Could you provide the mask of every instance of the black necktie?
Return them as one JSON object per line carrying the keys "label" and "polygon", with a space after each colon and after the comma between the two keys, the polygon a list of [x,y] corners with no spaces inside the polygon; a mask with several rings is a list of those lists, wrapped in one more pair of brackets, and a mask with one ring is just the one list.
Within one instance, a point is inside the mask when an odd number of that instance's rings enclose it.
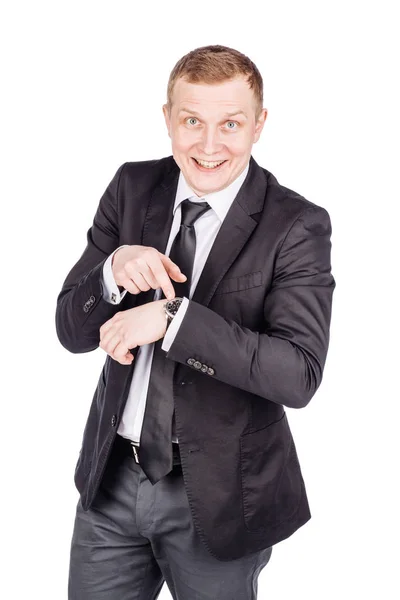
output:
{"label": "black necktie", "polygon": [[[145,412],[140,441],[140,463],[146,475],[153,485],[172,470],[173,463],[172,446],[174,404],[173,393],[173,385],[174,361],[167,359],[166,354],[161,348],[163,338],[154,343],[154,351],[145,408]],[[181,203],[181,225],[172,245],[169,255],[172,261],[176,263],[188,279],[183,283],[173,282],[176,297],[189,296],[196,246],[196,239],[194,223],[198,218],[210,208],[207,202],[192,202],[187,199]]]}

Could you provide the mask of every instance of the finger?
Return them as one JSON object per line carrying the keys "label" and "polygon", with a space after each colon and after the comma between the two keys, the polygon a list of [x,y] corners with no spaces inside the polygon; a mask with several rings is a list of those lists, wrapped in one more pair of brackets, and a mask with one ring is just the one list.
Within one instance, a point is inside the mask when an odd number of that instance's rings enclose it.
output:
{"label": "finger", "polygon": [[99,331],[100,333],[100,340],[102,341],[105,335],[115,324],[115,316],[120,313],[116,313],[116,315],[106,322],[101,326]]}
{"label": "finger", "polygon": [[126,345],[121,342],[116,346],[113,353],[112,354],[112,358],[122,364],[128,364],[133,361],[133,357]]}
{"label": "finger", "polygon": [[[155,282],[147,263],[148,258],[144,259],[143,258],[139,258],[132,262],[125,264],[125,270],[128,276],[136,285],[141,291],[146,291],[150,289]],[[149,252],[145,257],[150,257],[151,255]]]}
{"label": "finger", "polygon": [[103,340],[104,336],[113,328],[119,329],[120,325],[120,322],[124,320],[124,311],[119,311],[110,319],[103,324],[100,328],[100,339]]}
{"label": "finger", "polygon": [[[117,284],[124,287],[128,291],[132,294],[138,295],[142,291],[134,280],[134,276],[140,269],[137,259],[130,261],[126,262],[122,270],[117,273],[115,273],[114,277]],[[139,279],[140,282],[140,276]]]}
{"label": "finger", "polygon": [[131,279],[133,283],[137,286],[140,291],[148,291],[150,288],[150,286],[142,274],[136,271],[131,274]]}
{"label": "finger", "polygon": [[121,336],[119,332],[112,330],[105,335],[100,344],[100,346],[105,352],[111,356],[113,356],[117,347],[121,342]]}
{"label": "finger", "polygon": [[128,349],[124,354],[124,350],[126,350],[126,346],[122,344],[120,344],[111,357],[114,360],[118,362],[122,365],[129,365],[133,362],[134,358],[132,353]]}
{"label": "finger", "polygon": [[182,282],[187,280],[187,276],[182,272],[179,266],[175,263],[168,257],[164,255],[161,255],[163,264],[170,278],[178,282]]}
{"label": "finger", "polygon": [[162,259],[153,261],[149,263],[152,269],[155,278],[157,282],[157,287],[161,287],[163,291],[166,298],[171,299],[175,297],[175,291],[168,274],[164,267]]}
{"label": "finger", "polygon": [[[146,282],[149,287],[146,289],[156,289],[160,286],[159,285],[152,271],[151,266],[152,263],[151,256],[148,257],[149,262],[143,262],[143,266],[142,264],[140,268],[140,273],[143,278]],[[157,263],[157,257],[156,259],[156,265]]]}
{"label": "finger", "polygon": [[175,281],[179,282],[183,282],[187,280],[187,276],[180,272],[179,274],[175,275],[174,273],[170,273],[170,277]]}
{"label": "finger", "polygon": [[132,363],[134,359],[133,355],[129,352],[128,352],[125,357],[117,361],[118,362],[123,365],[129,365]]}
{"label": "finger", "polygon": [[131,364],[132,363],[134,359],[133,355],[129,352],[128,352],[126,356],[118,362],[120,362],[120,364],[127,365]]}
{"label": "finger", "polygon": [[[147,291],[151,288],[156,289],[158,285],[145,259],[138,258],[133,262],[126,263],[125,267],[126,277],[120,277],[120,282],[126,282],[125,288],[133,294],[137,294],[143,291]],[[151,257],[151,253],[145,256]]]}
{"label": "finger", "polygon": [[134,295],[138,295],[141,291],[137,285],[130,278],[126,277],[121,277],[120,276],[118,285],[120,285],[129,292]]}
{"label": "finger", "polygon": [[146,292],[150,287],[145,279],[142,274],[135,270],[134,267],[128,268],[127,266],[126,270],[128,274],[127,281],[128,285],[125,289],[132,291],[128,288],[135,289],[139,290],[135,293]]}
{"label": "finger", "polygon": [[[100,343],[102,348],[106,350],[109,346],[111,339],[116,336],[119,341],[122,337],[123,322],[124,321],[122,317],[123,313],[119,311],[113,318],[100,328]],[[107,325],[107,327],[104,326]]]}
{"label": "finger", "polygon": [[164,267],[169,274],[172,273],[177,274],[182,273],[180,267],[175,263],[167,256],[165,254],[159,253],[159,255]]}

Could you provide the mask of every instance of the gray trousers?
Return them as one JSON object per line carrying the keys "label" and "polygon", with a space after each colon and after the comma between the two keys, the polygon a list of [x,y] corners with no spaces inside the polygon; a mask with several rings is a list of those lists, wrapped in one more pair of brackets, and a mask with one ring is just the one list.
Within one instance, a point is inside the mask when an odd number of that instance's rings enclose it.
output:
{"label": "gray trousers", "polygon": [[152,486],[138,463],[128,456],[122,458],[113,450],[96,498],[89,511],[84,512],[79,499],[77,506],[71,546],[68,589],[68,600],[152,600],[157,598],[165,581],[174,600],[253,600],[257,598],[257,581],[260,572],[270,559],[272,547],[242,558],[231,561],[219,561],[209,553],[201,541],[194,527],[184,486],[181,466],[176,463],[172,472]]}

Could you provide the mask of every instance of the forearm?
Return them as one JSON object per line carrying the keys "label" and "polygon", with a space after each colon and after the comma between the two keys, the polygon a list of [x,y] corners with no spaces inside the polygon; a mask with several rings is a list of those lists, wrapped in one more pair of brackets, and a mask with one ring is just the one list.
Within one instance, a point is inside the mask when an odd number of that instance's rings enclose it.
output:
{"label": "forearm", "polygon": [[286,340],[250,330],[222,317],[208,308],[191,300],[185,317],[167,354],[168,358],[187,365],[187,359],[192,358],[206,364],[214,370],[213,377],[228,384],[292,408],[303,408],[312,398],[321,382],[327,347],[316,356]]}
{"label": "forearm", "polygon": [[264,304],[264,325],[260,331],[254,331],[220,315],[209,308],[191,300],[186,313],[166,356],[171,359],[194,368],[192,359],[205,364],[214,371],[211,375],[207,372],[202,376],[211,376],[228,384],[292,408],[305,407],[321,384],[328,349],[332,299],[335,283],[330,271],[330,241],[331,229],[329,215],[324,209],[312,209],[306,211],[295,223],[287,236],[276,261],[273,284],[266,294]]}

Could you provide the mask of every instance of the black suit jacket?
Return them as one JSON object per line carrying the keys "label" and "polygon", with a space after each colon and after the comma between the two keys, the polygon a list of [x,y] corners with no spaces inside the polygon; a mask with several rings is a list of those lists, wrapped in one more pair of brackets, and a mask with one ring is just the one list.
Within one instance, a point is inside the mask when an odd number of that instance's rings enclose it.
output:
{"label": "black suit jacket", "polygon": [[[330,270],[331,226],[328,211],[278,183],[277,179],[251,157],[248,174],[229,210],[215,240],[177,336],[165,358],[174,362],[173,390],[184,482],[195,526],[207,549],[220,560],[231,560],[275,544],[288,537],[311,518],[302,474],[284,407],[305,408],[321,383],[328,348],[332,298],[335,282]],[[115,306],[103,300],[102,273],[104,261],[121,244],[152,246],[165,254],[180,169],[171,156],[156,160],[124,163],[118,170],[101,199],[87,238],[87,247],[66,278],[57,299],[56,328],[61,345],[73,353],[91,352],[99,346],[99,328],[116,313],[153,300],[154,290],[134,295],[127,293],[120,305]],[[125,405],[135,365],[122,365],[107,356],[93,396],[74,476],[84,510],[91,506],[102,477]]]}

